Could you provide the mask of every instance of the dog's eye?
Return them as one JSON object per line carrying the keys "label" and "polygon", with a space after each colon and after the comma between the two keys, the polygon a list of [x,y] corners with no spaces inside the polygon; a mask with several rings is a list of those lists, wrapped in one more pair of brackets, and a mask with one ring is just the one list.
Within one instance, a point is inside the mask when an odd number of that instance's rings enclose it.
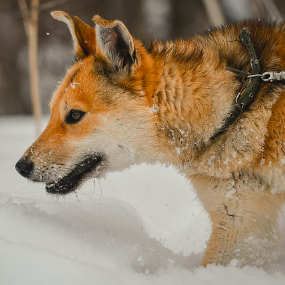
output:
{"label": "dog's eye", "polygon": [[73,109],[71,110],[70,111],[66,117],[65,121],[69,124],[73,124],[79,122],[85,114],[86,113],[80,110]]}

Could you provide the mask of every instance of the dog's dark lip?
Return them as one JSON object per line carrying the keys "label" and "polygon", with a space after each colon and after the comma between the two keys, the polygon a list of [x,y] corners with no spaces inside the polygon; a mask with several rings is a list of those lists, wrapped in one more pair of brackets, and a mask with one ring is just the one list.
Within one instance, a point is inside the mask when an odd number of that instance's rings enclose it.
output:
{"label": "dog's dark lip", "polygon": [[51,194],[59,194],[63,195],[71,192],[75,190],[79,185],[82,180],[90,173],[100,166],[104,160],[103,155],[99,154],[94,155],[94,156],[86,158],[75,166],[75,167],[70,173],[59,180],[53,183],[50,183],[46,185],[46,191]]}

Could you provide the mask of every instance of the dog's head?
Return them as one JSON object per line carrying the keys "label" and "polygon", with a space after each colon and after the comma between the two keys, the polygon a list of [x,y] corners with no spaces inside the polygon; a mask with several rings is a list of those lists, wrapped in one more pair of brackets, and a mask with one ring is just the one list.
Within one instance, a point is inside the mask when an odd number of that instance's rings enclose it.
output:
{"label": "dog's head", "polygon": [[16,164],[17,171],[23,176],[35,182],[42,182],[46,184],[46,190],[50,193],[66,194],[74,190],[90,177],[100,177],[108,172],[122,169],[144,160],[151,160],[152,155],[157,151],[157,145],[154,121],[155,112],[150,112],[152,88],[157,76],[152,60],[139,41],[134,40],[123,23],[119,21],[108,21],[96,16],[92,19],[95,23],[95,29],[86,24],[77,17],[69,15],[63,12],[53,12],[51,16],[66,23],[71,33],[73,39],[76,58],[74,65],[70,67],[65,77],[54,94],[50,105],[51,111],[51,118],[45,130]]}

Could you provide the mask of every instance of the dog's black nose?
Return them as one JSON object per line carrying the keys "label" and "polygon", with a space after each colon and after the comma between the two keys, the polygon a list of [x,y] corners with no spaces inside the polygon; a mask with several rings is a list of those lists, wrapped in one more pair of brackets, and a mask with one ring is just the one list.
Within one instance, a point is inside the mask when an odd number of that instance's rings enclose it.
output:
{"label": "dog's black nose", "polygon": [[25,177],[28,177],[31,172],[33,171],[34,167],[34,163],[31,161],[27,159],[21,159],[16,163],[15,167],[19,174],[20,174]]}

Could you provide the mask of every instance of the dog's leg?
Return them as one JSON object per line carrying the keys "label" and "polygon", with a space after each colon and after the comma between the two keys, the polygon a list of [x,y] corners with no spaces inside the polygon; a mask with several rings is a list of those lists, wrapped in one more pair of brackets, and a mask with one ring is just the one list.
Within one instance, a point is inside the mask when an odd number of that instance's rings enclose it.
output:
{"label": "dog's leg", "polygon": [[274,246],[277,236],[277,223],[279,210],[285,201],[285,195],[277,194],[272,194],[266,187],[263,190],[259,182],[243,178],[222,180],[199,176],[195,176],[191,178],[193,184],[197,191],[199,197],[210,216],[212,224],[212,233],[204,257],[202,264],[205,266],[210,263],[226,265],[233,259],[237,260],[239,265],[253,264],[259,266],[266,266],[265,263],[271,261],[272,248]]}

